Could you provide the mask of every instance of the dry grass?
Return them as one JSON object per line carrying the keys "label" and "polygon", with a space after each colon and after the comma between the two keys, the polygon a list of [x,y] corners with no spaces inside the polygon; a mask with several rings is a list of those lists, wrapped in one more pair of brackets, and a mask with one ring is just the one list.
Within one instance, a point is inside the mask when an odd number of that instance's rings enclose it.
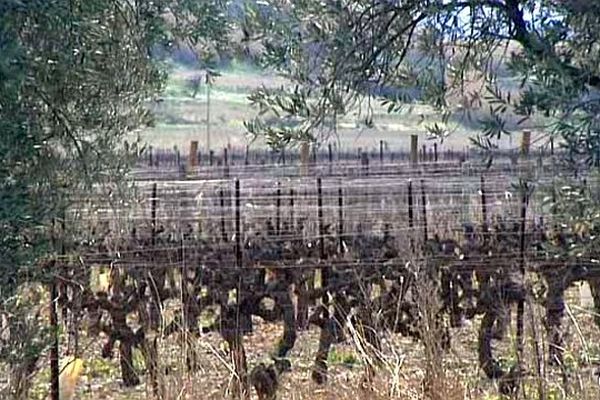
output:
{"label": "dry grass", "polygon": [[[438,333],[434,328],[428,331],[432,334],[420,343],[395,335],[385,335],[379,355],[382,362],[369,390],[364,387],[365,368],[370,359],[355,331],[347,343],[334,346],[329,358],[329,382],[325,385],[317,387],[310,379],[312,363],[318,340],[318,330],[314,328],[301,333],[289,357],[293,370],[283,376],[278,398],[305,400],[366,398],[371,399],[449,399],[499,399],[496,384],[485,378],[479,368],[476,354],[478,319],[467,323],[464,327],[451,330],[452,343],[450,351],[440,352],[436,346]],[[594,324],[588,298],[580,296],[579,288],[575,287],[568,292],[569,311],[563,322],[566,334],[565,359],[564,369],[549,366],[542,377],[545,399],[574,399],[590,400],[600,398],[600,387],[594,374],[594,366],[600,362],[600,348],[597,344],[598,329]],[[231,367],[222,341],[217,334],[208,334],[188,343],[198,354],[201,369],[194,373],[186,372],[181,342],[175,336],[162,341],[159,346],[161,378],[165,388],[164,399],[223,399],[231,379]],[[100,359],[99,352],[102,342],[96,338],[84,338],[82,346],[85,369],[75,398],[82,400],[95,399],[134,400],[152,398],[150,386],[147,382],[135,388],[121,388],[117,356],[111,360]],[[539,399],[540,376],[535,373],[535,342],[545,349],[546,341],[541,318],[543,311],[539,305],[534,305],[534,315],[527,309],[526,373],[523,398]],[[265,359],[282,333],[281,324],[267,324],[256,318],[255,332],[244,340],[250,368]],[[47,396],[49,372],[44,368],[35,376],[34,389],[29,397],[33,400],[43,399]],[[509,334],[509,339],[497,346],[494,353],[507,363],[513,356],[514,328]],[[139,370],[144,371],[142,356],[137,351],[133,358]],[[564,371],[569,375],[564,380]]]}

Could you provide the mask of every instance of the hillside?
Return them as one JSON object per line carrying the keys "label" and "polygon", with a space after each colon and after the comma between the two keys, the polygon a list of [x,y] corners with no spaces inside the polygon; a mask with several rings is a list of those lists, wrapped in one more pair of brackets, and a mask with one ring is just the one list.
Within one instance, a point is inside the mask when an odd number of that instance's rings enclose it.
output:
{"label": "hillside", "polygon": [[[143,132],[142,138],[155,147],[171,148],[175,146],[186,149],[191,140],[199,140],[201,149],[206,143],[207,98],[205,85],[201,84],[195,96],[190,86],[192,80],[202,75],[202,72],[180,64],[175,64],[161,102],[153,105],[157,118],[156,126]],[[252,90],[262,86],[273,88],[288,84],[285,80],[271,73],[265,72],[244,64],[234,63],[219,70],[221,76],[217,77],[210,95],[210,117],[211,147],[218,148],[228,145],[245,147],[250,141],[246,134],[243,122],[256,115],[256,111],[250,107],[247,97]],[[374,126],[369,128],[362,123],[360,110],[355,110],[339,120],[338,126],[339,142],[342,147],[378,148],[380,140],[385,140],[391,148],[407,148],[410,134],[418,134],[426,138],[426,125],[436,123],[441,124],[441,117],[430,107],[415,101],[400,112],[389,114],[385,108],[376,104],[374,108]],[[462,148],[470,143],[468,138],[478,132],[480,119],[486,115],[487,106],[483,98],[486,94],[484,87],[473,84],[473,91],[479,91],[482,99],[482,104],[471,109],[468,116],[461,107],[460,99],[453,100],[456,111],[447,127],[453,132],[446,140],[446,146],[453,148]],[[504,77],[502,87],[514,89],[515,81]],[[517,118],[512,116],[506,125],[511,128],[519,128],[516,124]],[[520,127],[526,129],[535,128],[535,121],[528,121]],[[501,141],[501,146],[505,147],[510,145],[511,140],[507,138]],[[264,143],[256,140],[251,146],[263,147]]]}

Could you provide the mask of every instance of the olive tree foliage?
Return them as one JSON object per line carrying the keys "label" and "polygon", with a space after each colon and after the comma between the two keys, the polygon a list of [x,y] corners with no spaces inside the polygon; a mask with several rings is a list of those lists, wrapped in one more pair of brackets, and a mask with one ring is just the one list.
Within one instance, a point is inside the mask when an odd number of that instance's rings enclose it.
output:
{"label": "olive tree foliage", "polygon": [[[102,190],[107,198],[120,199],[128,187],[127,173],[142,149],[135,132],[153,122],[147,105],[161,92],[166,76],[165,66],[157,56],[158,50],[168,50],[182,34],[217,48],[225,43],[228,29],[219,1],[164,0],[3,0],[0,4],[0,195],[0,360],[12,364],[19,379],[26,379],[45,344],[37,324],[42,316],[41,310],[32,319],[21,287],[28,282],[46,283],[49,276],[44,266],[51,264],[62,219],[71,203],[92,190]],[[25,396],[12,381],[12,396]]]}
{"label": "olive tree foliage", "polygon": [[[266,0],[247,14],[245,25],[250,37],[262,43],[264,50],[261,61],[289,78],[294,85],[288,88],[257,90],[250,99],[261,111],[259,117],[247,123],[248,132],[255,135],[265,135],[273,146],[299,140],[319,140],[320,127],[327,127],[336,116],[356,107],[365,111],[365,123],[371,122],[370,105],[380,102],[393,114],[416,99],[404,95],[410,91],[418,91],[417,100],[436,108],[448,123],[426,127],[431,134],[442,139],[450,133],[452,117],[470,118],[470,106],[484,106],[486,112],[473,122],[480,124],[480,133],[471,141],[492,158],[502,136],[509,135],[524,122],[534,120],[544,134],[536,144],[546,146],[552,138],[556,147],[560,149],[555,158],[568,171],[594,171],[586,184],[566,175],[548,194],[548,209],[560,230],[553,251],[588,260],[598,260],[600,229],[600,209],[597,189],[600,167],[600,2],[583,0],[366,0],[302,1]],[[391,96],[381,88],[395,88]],[[266,2],[271,12],[263,12]],[[508,124],[509,119],[517,120],[517,124]],[[506,80],[514,83],[507,89]]]}
{"label": "olive tree foliage", "polygon": [[[489,109],[481,123],[481,135],[473,140],[479,146],[492,151],[497,137],[511,132],[505,118],[508,113],[523,121],[537,114],[544,116],[547,133],[562,137],[569,151],[578,162],[592,162],[598,158],[596,149],[600,148],[597,132],[600,79],[599,63],[600,5],[596,2],[576,0],[385,0],[291,1],[274,0],[261,2],[246,15],[245,25],[250,37],[263,44],[262,62],[286,75],[296,86],[274,90],[259,89],[250,99],[263,112],[263,116],[247,123],[248,131],[265,136],[273,143],[304,138],[311,140],[316,127],[328,125],[327,121],[355,106],[362,104],[366,123],[371,123],[370,104],[381,102],[393,113],[411,100],[404,95],[410,90],[418,90],[419,100],[436,108],[447,119],[458,111],[468,116],[468,105],[485,103]],[[518,81],[518,90],[507,90],[499,82],[499,73]],[[448,133],[447,129],[435,125],[429,127],[430,132],[442,137]],[[393,95],[379,96],[383,88],[394,88]],[[267,116],[275,114],[280,117],[275,124],[269,124]]]}
{"label": "olive tree foliage", "polygon": [[[594,171],[586,183],[567,175],[548,190],[548,211],[553,211],[555,246],[549,250],[586,260],[597,260],[600,247],[600,208],[597,188],[600,166],[600,2],[583,0],[369,0],[299,1],[265,0],[246,14],[245,28],[251,38],[263,45],[262,63],[279,71],[294,84],[289,87],[257,90],[250,99],[260,112],[258,117],[245,124],[252,135],[264,135],[274,147],[300,140],[318,141],[331,134],[337,116],[355,108],[362,110],[366,124],[372,123],[371,105],[379,101],[392,114],[416,101],[430,105],[442,115],[445,124],[426,126],[430,134],[443,140],[453,129],[451,124],[473,118],[472,108],[486,107],[472,123],[479,124],[480,133],[470,140],[488,155],[487,161],[491,162],[502,136],[509,135],[523,123],[534,121],[543,133],[537,145],[548,146],[551,138],[560,150],[554,159],[568,171]],[[415,90],[419,96],[406,96]]]}

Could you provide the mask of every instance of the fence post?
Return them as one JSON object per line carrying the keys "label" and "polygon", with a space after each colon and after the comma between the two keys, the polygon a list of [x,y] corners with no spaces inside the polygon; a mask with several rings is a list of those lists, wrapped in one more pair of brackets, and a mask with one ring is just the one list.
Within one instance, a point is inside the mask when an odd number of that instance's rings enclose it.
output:
{"label": "fence post", "polygon": [[485,182],[483,174],[482,176],[481,174],[480,181],[481,204],[482,212],[482,219],[483,225],[487,225],[487,208],[486,199]]}
{"label": "fence post", "polygon": [[421,180],[421,191],[422,209],[423,229],[424,241],[425,243],[428,239],[428,226],[427,221],[426,200],[426,195],[425,191],[424,180]]}
{"label": "fence post", "polygon": [[434,162],[437,163],[438,161],[438,148],[437,143],[435,143],[433,144],[434,158]]}
{"label": "fence post", "polygon": [[344,250],[344,245],[343,234],[344,230],[343,209],[343,191],[342,187],[338,187],[338,229],[339,249],[339,253],[342,254]]}
{"label": "fence post", "polygon": [[[525,240],[526,220],[526,216],[528,201],[528,184],[524,181],[522,185],[521,214],[520,239],[520,271],[522,282],[525,282],[526,275],[525,272]],[[524,326],[524,307],[525,301],[522,297],[518,302],[517,313],[517,325],[516,330],[517,344],[517,348],[519,368],[521,367],[523,360],[523,356],[524,344],[523,340]]]}
{"label": "fence post", "polygon": [[281,232],[281,187],[280,182],[277,182],[276,201],[276,232],[277,236],[279,236]]}
{"label": "fence post", "polygon": [[414,247],[414,241],[413,234],[414,222],[413,199],[412,182],[410,179],[408,182],[408,219],[409,227],[410,243],[411,249],[414,253],[415,248]]}
{"label": "fence post", "polygon": [[303,175],[307,175],[308,171],[309,155],[309,146],[308,142],[304,141],[303,141],[300,146],[300,154],[301,174]]}
{"label": "fence post", "polygon": [[197,166],[198,164],[198,141],[191,141],[190,145],[189,158],[189,166],[193,168]]}
{"label": "fence post", "polygon": [[229,169],[228,150],[226,146],[224,149],[224,157],[223,161],[224,173],[224,177],[228,178],[229,176]]}
{"label": "fence post", "polygon": [[368,152],[364,152],[362,153],[361,154],[361,163],[363,170],[363,171],[367,176],[369,173],[369,161]]}
{"label": "fence post", "polygon": [[294,190],[292,187],[290,190],[290,200],[289,204],[290,210],[290,231],[293,232],[295,226],[294,215]]}
{"label": "fence post", "polygon": [[[50,350],[50,370],[51,374],[50,381],[51,385],[50,396],[51,400],[59,400],[59,378],[60,374],[59,361],[59,333],[57,309],[58,292],[57,287],[56,280],[53,275],[51,278],[50,293],[50,325],[52,337],[52,342]],[[53,262],[50,267],[55,268],[56,266]],[[48,271],[52,275],[54,271]]]}
{"label": "fence post", "polygon": [[383,166],[384,158],[384,141],[382,140],[380,140],[379,153],[379,158],[380,164],[382,164]]}
{"label": "fence post", "polygon": [[332,172],[333,157],[332,144],[331,143],[328,143],[328,157],[329,169],[329,173],[331,176]]}
{"label": "fence post", "polygon": [[151,240],[153,247],[156,245],[157,225],[157,183],[153,183],[152,189],[151,208]]}
{"label": "fence post", "polygon": [[[320,240],[319,239],[320,249],[320,262],[324,261],[326,256],[325,251],[325,231],[323,217],[323,210],[322,187],[322,181],[321,177],[317,177],[317,200],[319,232]],[[321,287],[326,288],[328,284],[329,272],[327,267],[321,267]],[[326,289],[322,296],[322,302],[324,305],[328,304],[328,294]]]}
{"label": "fence post", "polygon": [[[236,265],[238,268],[242,268],[242,249],[241,226],[241,212],[240,189],[240,183],[239,179],[235,179],[235,221],[236,243]],[[238,296],[239,294],[239,288],[238,290]]]}
{"label": "fence post", "polygon": [[530,152],[531,136],[531,131],[527,130],[524,130],[522,134],[521,149],[521,154],[524,158],[528,158]]}
{"label": "fence post", "polygon": [[480,179],[481,200],[482,222],[483,243],[486,245],[489,243],[490,238],[489,227],[487,221],[487,199],[484,176],[482,175]]}
{"label": "fence post", "polygon": [[411,141],[410,160],[411,166],[415,167],[418,163],[418,135],[413,134],[412,136],[411,134]]}
{"label": "fence post", "polygon": [[223,243],[225,243],[228,241],[226,229],[225,212],[225,205],[224,192],[222,188],[219,191],[220,204],[221,212],[221,238]]}

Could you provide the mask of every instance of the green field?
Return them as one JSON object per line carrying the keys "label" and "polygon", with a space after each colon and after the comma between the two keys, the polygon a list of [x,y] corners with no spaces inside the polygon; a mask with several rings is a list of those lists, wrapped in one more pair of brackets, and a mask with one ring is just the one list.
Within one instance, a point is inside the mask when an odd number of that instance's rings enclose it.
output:
{"label": "green field", "polygon": [[[194,98],[187,82],[200,72],[176,65],[171,72],[162,102],[153,106],[156,116],[156,125],[142,133],[142,139],[154,147],[187,149],[191,140],[198,140],[202,151],[206,146],[207,116],[206,86],[202,85]],[[235,147],[244,147],[251,142],[246,134],[243,122],[254,117],[257,113],[249,104],[247,97],[252,90],[261,86],[276,87],[288,84],[284,79],[252,68],[237,65],[219,72],[223,74],[216,79],[210,95],[210,136],[211,148],[218,149],[228,145]],[[418,134],[424,141],[426,137],[426,125],[441,122],[441,117],[429,107],[421,104],[412,104],[400,113],[388,114],[384,107],[375,104],[373,115],[374,127],[365,127],[357,110],[341,118],[338,124],[338,137],[330,139],[340,143],[341,148],[353,148],[374,149],[378,148],[380,140],[386,141],[391,149],[408,149],[410,134]],[[453,133],[444,141],[447,148],[461,149],[469,145],[469,137],[477,133],[474,129],[455,122],[449,126]],[[252,147],[264,147],[264,142],[254,141]],[[504,145],[508,145],[509,140],[503,140]]]}

